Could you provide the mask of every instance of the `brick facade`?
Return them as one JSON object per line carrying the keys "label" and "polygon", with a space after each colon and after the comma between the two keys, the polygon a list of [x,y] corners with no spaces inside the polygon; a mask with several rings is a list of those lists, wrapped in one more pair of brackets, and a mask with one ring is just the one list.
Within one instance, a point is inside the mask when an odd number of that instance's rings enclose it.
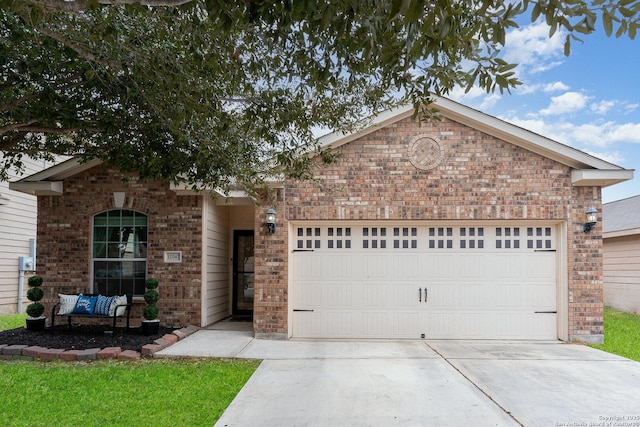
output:
{"label": "brick facade", "polygon": [[[571,187],[571,169],[567,166],[448,119],[421,124],[408,117],[340,147],[336,151],[342,156],[336,163],[320,169],[317,173],[320,183],[287,181],[280,195],[278,206],[278,229],[275,235],[265,235],[264,227],[259,220],[266,209],[259,210],[256,226],[256,260],[266,257],[256,264],[256,333],[287,334],[287,273],[288,268],[287,237],[287,221],[308,220],[506,220],[548,221],[567,224],[569,339],[597,342],[602,340],[602,246],[599,225],[592,234],[583,234],[582,225],[587,207],[592,206],[601,211],[600,187]],[[439,143],[442,153],[441,163],[430,169],[418,169],[410,161],[409,147],[420,136],[430,137]]]}
{"label": "brick facade", "polygon": [[[113,209],[113,192],[126,192],[125,209],[133,210],[148,215],[148,234],[147,277],[156,277],[159,281],[160,300],[158,304],[162,324],[166,326],[184,326],[190,324],[200,325],[201,313],[202,256],[202,196],[179,196],[169,190],[169,183],[139,181],[134,177],[125,182],[121,173],[104,165],[100,165],[64,180],[64,194],[60,196],[38,196],[37,269],[44,279],[46,315],[50,315],[51,306],[58,300],[57,293],[71,293],[90,292],[92,224],[92,218],[96,214]],[[183,251],[183,260],[181,264],[164,263],[164,251]],[[136,302],[131,317],[133,327],[139,323],[144,302],[139,298]]]}

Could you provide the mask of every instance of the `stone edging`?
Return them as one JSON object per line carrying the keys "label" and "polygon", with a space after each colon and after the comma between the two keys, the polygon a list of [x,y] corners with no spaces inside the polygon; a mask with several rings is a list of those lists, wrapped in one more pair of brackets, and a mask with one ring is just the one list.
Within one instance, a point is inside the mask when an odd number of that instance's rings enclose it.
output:
{"label": "stone edging", "polygon": [[36,359],[49,360],[77,361],[114,359],[121,360],[136,360],[142,357],[147,358],[153,358],[155,353],[166,348],[198,331],[201,328],[191,325],[190,326],[176,330],[157,339],[151,344],[147,344],[142,347],[141,352],[130,350],[123,351],[120,347],[95,348],[82,350],[75,350],[53,349],[38,346],[16,345],[10,345],[0,344],[0,360],[32,360]]}

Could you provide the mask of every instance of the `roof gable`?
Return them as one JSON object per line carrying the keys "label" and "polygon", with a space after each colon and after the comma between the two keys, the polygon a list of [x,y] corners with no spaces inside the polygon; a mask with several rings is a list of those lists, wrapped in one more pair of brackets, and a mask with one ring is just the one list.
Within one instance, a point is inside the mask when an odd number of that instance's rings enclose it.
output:
{"label": "roof gable", "polygon": [[[633,178],[633,170],[628,170],[571,147],[563,144],[458,103],[444,98],[435,98],[434,105],[440,115],[525,149],[556,161],[572,168],[572,184],[579,186],[600,186],[604,187],[628,180]],[[319,139],[322,146],[336,148],[375,131],[409,117],[414,114],[414,108],[410,104],[400,107],[383,112],[373,118],[370,125],[356,132],[347,134],[336,132],[328,134]]]}

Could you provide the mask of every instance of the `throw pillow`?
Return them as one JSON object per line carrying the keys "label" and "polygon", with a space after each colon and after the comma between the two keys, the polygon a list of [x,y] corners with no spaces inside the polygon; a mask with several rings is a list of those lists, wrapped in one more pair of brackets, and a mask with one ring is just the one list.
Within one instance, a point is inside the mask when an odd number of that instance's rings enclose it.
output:
{"label": "throw pillow", "polygon": [[110,315],[111,309],[111,305],[116,296],[109,297],[98,295],[94,311],[95,315]]}
{"label": "throw pillow", "polygon": [[60,315],[65,314],[70,314],[73,312],[79,297],[78,295],[73,295],[59,294],[60,302],[58,314]]}
{"label": "throw pillow", "polygon": [[[126,294],[121,296],[115,296],[113,301],[112,301],[109,313],[110,316],[113,316],[117,306],[120,305],[125,305],[128,303]],[[126,307],[122,306],[117,308],[116,316],[123,316],[126,310]]]}
{"label": "throw pillow", "polygon": [[95,305],[98,297],[90,297],[80,294],[77,302],[75,307],[73,311],[74,314],[87,314],[91,315],[94,313]]}

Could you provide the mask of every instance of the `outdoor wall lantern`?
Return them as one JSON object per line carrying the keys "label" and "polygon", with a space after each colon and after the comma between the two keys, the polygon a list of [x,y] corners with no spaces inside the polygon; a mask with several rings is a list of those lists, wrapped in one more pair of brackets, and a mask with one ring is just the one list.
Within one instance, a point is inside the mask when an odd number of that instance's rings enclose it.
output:
{"label": "outdoor wall lantern", "polygon": [[271,208],[267,210],[266,215],[266,223],[268,228],[268,232],[271,234],[275,233],[276,227],[276,211]]}
{"label": "outdoor wall lantern", "polygon": [[587,209],[586,214],[586,222],[584,223],[583,230],[586,233],[590,233],[594,228],[597,222],[597,218],[598,210],[593,207],[591,207]]}

